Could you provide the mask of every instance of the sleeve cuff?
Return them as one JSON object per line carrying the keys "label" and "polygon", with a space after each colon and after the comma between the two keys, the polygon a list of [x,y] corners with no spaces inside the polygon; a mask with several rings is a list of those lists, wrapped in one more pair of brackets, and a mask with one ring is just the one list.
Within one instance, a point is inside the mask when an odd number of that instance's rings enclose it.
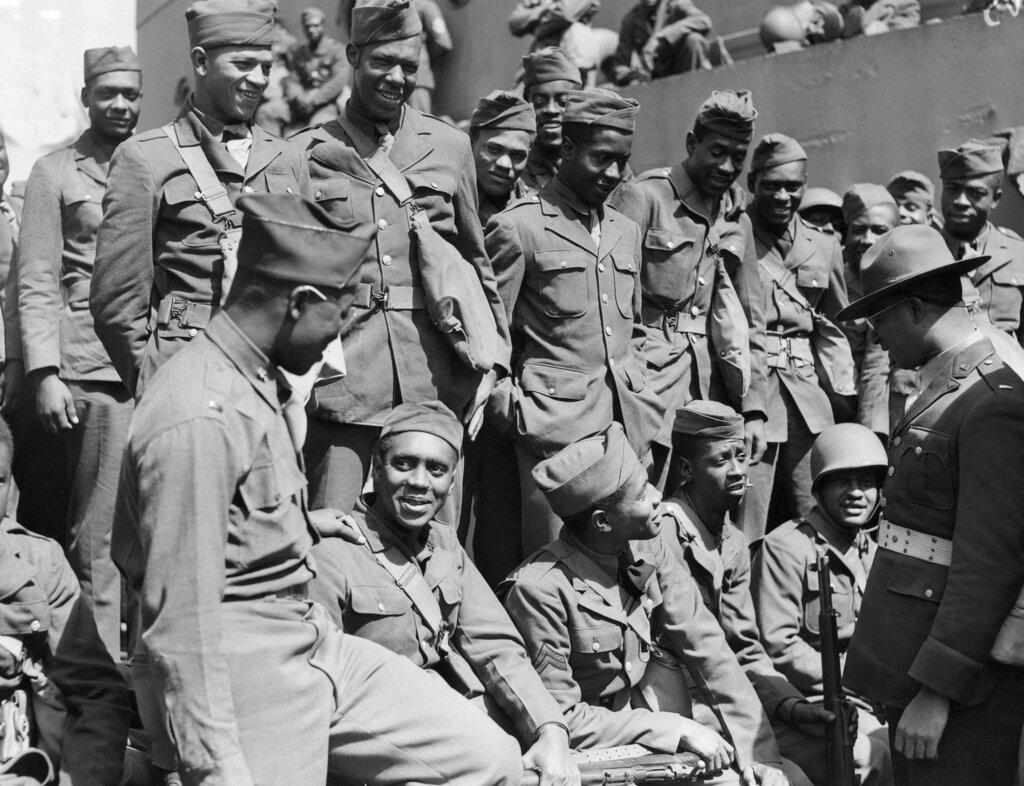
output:
{"label": "sleeve cuff", "polygon": [[977,687],[984,665],[965,656],[930,636],[922,646],[909,671],[909,676],[921,684],[962,704],[970,704],[972,696]]}

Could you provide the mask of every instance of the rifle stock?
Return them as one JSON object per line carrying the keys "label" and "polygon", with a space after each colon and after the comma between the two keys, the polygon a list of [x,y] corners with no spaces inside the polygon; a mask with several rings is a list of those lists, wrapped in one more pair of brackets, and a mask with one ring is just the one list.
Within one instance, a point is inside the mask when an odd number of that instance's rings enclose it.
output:
{"label": "rifle stock", "polygon": [[[581,772],[581,785],[586,786],[614,786],[618,784],[663,784],[667,786],[694,783],[703,771],[702,761],[693,753],[666,754],[641,753],[637,755],[624,755],[614,758],[606,758],[603,754],[615,756],[619,749],[574,755]],[[538,773],[529,771],[524,774],[521,786],[539,786],[540,781]],[[625,746],[630,749],[636,746]],[[628,754],[633,752],[623,750]]]}

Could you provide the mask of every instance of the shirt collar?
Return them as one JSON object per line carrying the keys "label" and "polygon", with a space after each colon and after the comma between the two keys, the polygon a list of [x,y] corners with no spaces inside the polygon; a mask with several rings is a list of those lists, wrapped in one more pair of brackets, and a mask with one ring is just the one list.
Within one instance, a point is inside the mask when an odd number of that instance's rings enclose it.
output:
{"label": "shirt collar", "polygon": [[711,222],[717,211],[720,201],[707,198],[691,180],[683,165],[679,166],[672,169],[671,178],[679,199],[690,210],[699,214]]}
{"label": "shirt collar", "polygon": [[560,201],[570,208],[582,219],[590,219],[592,208],[584,203],[581,198],[559,179],[555,177],[550,181],[549,186],[553,192],[557,195]]}
{"label": "shirt collar", "polygon": [[216,141],[220,141],[223,137],[225,130],[229,130],[241,137],[249,136],[251,133],[250,125],[251,121],[244,123],[225,124],[224,122],[198,109],[195,104],[191,96],[187,102],[187,109],[192,112],[204,127]]}
{"label": "shirt collar", "polygon": [[426,548],[432,550],[436,545],[436,536],[431,521],[415,535],[402,531],[378,515],[372,506],[375,496],[372,492],[359,496],[355,510],[363,515],[365,524],[364,534],[373,552],[380,552],[392,545],[396,545],[412,556],[417,556]]}
{"label": "shirt collar", "polygon": [[553,161],[543,154],[535,144],[530,147],[527,159],[527,169],[532,172],[538,172],[547,173],[553,177],[557,171],[558,165],[558,161]]}
{"label": "shirt collar", "polygon": [[918,390],[922,391],[928,388],[930,384],[943,370],[954,357],[967,348],[982,340],[984,336],[980,330],[976,328],[969,335],[956,345],[936,355],[921,366],[919,373],[919,381]]}
{"label": "shirt collar", "polygon": [[563,527],[560,536],[563,540],[590,560],[610,578],[617,583],[618,579],[618,556],[599,553],[584,545],[578,537],[567,527]]}
{"label": "shirt collar", "polygon": [[277,386],[282,382],[287,385],[279,370],[271,363],[267,357],[242,331],[224,310],[216,314],[209,324],[206,333],[208,337],[231,361],[259,394],[278,411],[281,407]]}

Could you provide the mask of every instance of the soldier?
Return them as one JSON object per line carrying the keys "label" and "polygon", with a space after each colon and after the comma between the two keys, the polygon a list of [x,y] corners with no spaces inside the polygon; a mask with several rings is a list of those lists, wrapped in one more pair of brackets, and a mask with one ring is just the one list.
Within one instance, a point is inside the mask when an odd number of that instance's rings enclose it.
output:
{"label": "soldier", "polygon": [[[439,401],[400,405],[385,420],[373,456],[374,492],[361,496],[352,517],[364,540],[360,545],[338,538],[323,539],[311,551],[318,573],[310,587],[312,598],[323,605],[341,631],[375,642],[437,676],[520,740],[525,750],[524,767],[540,770],[543,784],[578,784],[578,776],[569,758],[568,730],[561,712],[530,665],[522,639],[496,597],[459,544],[456,531],[434,519],[450,490],[463,439],[463,427],[456,416]],[[464,715],[478,711],[465,705]]]}
{"label": "soldier", "polygon": [[196,0],[186,12],[196,89],[173,124],[138,135],[119,146],[111,161],[89,300],[97,333],[125,385],[137,395],[154,369],[203,330],[229,290],[241,221],[232,204],[239,195],[257,192],[301,193],[307,189],[308,175],[300,150],[276,138],[251,122],[271,69],[275,3],[270,0]]}
{"label": "soldier", "polygon": [[[910,170],[905,170],[896,174],[886,187],[899,206],[901,225],[918,224],[935,226],[934,203],[935,188],[932,182],[926,175]],[[942,227],[940,223],[936,228]]]}
{"label": "soldier", "polygon": [[142,594],[143,636],[154,657],[186,784],[324,783],[328,775],[366,784],[519,784],[523,773],[518,744],[482,715],[467,717],[460,697],[408,661],[369,641],[341,634],[320,604],[307,600],[307,584],[315,575],[310,553],[318,520],[334,519],[334,511],[308,512],[299,452],[305,429],[304,409],[283,375],[305,375],[344,326],[356,289],[356,277],[375,230],[371,224],[338,223],[311,202],[289,195],[257,195],[239,200],[245,230],[239,250],[239,273],[224,309],[212,319],[207,333],[159,369],[136,411],[122,472],[114,543],[129,582]]}
{"label": "soldier", "polygon": [[[771,525],[794,515],[805,515],[813,505],[808,456],[816,434],[834,423],[832,397],[850,397],[854,392],[854,369],[847,340],[829,318],[847,303],[840,248],[835,239],[812,227],[796,214],[807,179],[807,155],[796,140],[778,133],[763,137],[754,152],[748,182],[753,198],[747,211],[753,226],[755,250],[764,287],[765,321],[767,326],[768,412],[766,431],[767,448],[761,462],[751,467],[751,485],[740,509],[740,526],[750,542],[759,539]],[[785,515],[778,521],[769,522],[769,503],[775,493]],[[820,365],[825,380],[820,383],[816,371]],[[848,408],[848,398],[839,403]]]}
{"label": "soldier", "polygon": [[536,132],[536,116],[532,105],[510,91],[494,91],[479,101],[470,119],[470,136],[476,169],[480,223],[484,227],[494,214],[504,209],[510,201],[526,196],[526,189],[521,179]]}
{"label": "soldier", "polygon": [[102,218],[101,205],[111,156],[117,146],[131,135],[138,120],[141,96],[141,75],[138,59],[129,46],[85,50],[82,101],[89,111],[90,126],[74,144],[38,159],[29,178],[18,270],[18,301],[25,369],[32,384],[37,415],[46,432],[63,435],[67,450],[66,480],[71,486],[66,528],[68,557],[81,585],[84,600],[92,609],[100,635],[113,658],[120,659],[120,576],[110,557],[110,532],[119,469],[133,402],[95,333],[88,303],[97,229]]}
{"label": "soldier", "polygon": [[[748,447],[755,462],[764,451],[764,425],[767,414],[763,297],[749,218],[741,212],[734,220],[726,216],[725,196],[742,171],[757,114],[749,92],[715,91],[702,105],[687,136],[687,157],[674,167],[653,169],[617,189],[610,202],[639,225],[643,239],[641,276],[643,301],[640,317],[646,327],[645,355],[651,368],[651,383],[667,408],[659,442],[668,446],[676,407],[694,398],[724,401],[742,411],[747,422]],[[738,297],[744,311],[724,320],[718,316],[722,302]],[[663,469],[669,466],[667,451],[658,454],[653,475],[664,485]]]}
{"label": "soldier", "polygon": [[[711,773],[725,769],[715,784],[787,784],[765,714],[712,615],[700,601],[698,589],[686,571],[669,556],[657,535],[663,524],[659,511],[660,493],[647,482],[647,474],[617,423],[604,433],[576,442],[535,467],[534,478],[566,525],[559,537],[531,556],[500,588],[512,619],[522,632],[539,674],[566,714],[572,746],[583,749],[638,743],[657,752],[695,751]],[[664,663],[679,661],[691,668],[698,691],[706,691],[729,740],[691,718],[683,680]]]}
{"label": "soldier", "polygon": [[[828,428],[817,437],[811,455],[813,490],[817,504],[806,518],[789,520],[766,536],[754,557],[751,587],[761,639],[777,670],[814,702],[823,694],[817,563],[818,556],[827,554],[831,573],[840,653],[845,652],[854,629],[868,575],[877,547],[867,530],[875,525],[880,489],[887,464],[885,451],[877,437],[861,425],[847,423]],[[857,735],[853,747],[855,770],[862,786],[883,786],[894,783],[887,730],[876,718],[866,701],[853,697],[858,717]]]}
{"label": "soldier", "polygon": [[523,95],[534,107],[536,115],[536,133],[522,177],[523,184],[532,192],[538,191],[553,178],[561,162],[562,150],[562,124],[568,91],[582,88],[582,81],[578,67],[571,63],[562,51],[555,47],[547,47],[531,53],[523,57]]}
{"label": "soldier", "polygon": [[575,441],[605,431],[613,421],[621,422],[634,450],[645,457],[662,424],[664,408],[648,382],[642,325],[635,319],[640,308],[640,237],[637,225],[605,202],[618,185],[630,154],[638,103],[606,90],[569,92],[562,135],[563,159],[556,177],[538,193],[516,202],[488,223],[486,242],[510,322],[516,351],[512,376],[496,391],[491,410],[499,430],[508,431],[515,445],[522,490],[522,553],[527,555],[556,536],[562,524],[530,477],[534,465]]}
{"label": "soldier", "polygon": [[614,82],[622,86],[694,70],[711,68],[708,52],[708,38],[712,25],[710,17],[690,0],[640,0],[624,15],[620,26],[618,47],[615,54]]}
{"label": "soldier", "polygon": [[929,227],[903,226],[886,233],[865,255],[860,267],[864,296],[839,314],[840,319],[867,318],[894,365],[907,369],[920,366],[921,391],[892,431],[876,553],[844,666],[846,687],[885,706],[897,784],[1011,783],[1016,769],[1018,744],[1024,719],[1024,684],[1019,667],[1005,666],[990,657],[995,639],[1024,582],[1024,488],[1019,481],[1019,468],[1024,460],[1024,383],[1003,361],[963,308],[960,274],[987,261],[985,256],[954,260],[939,233]]}
{"label": "soldier", "polygon": [[800,203],[799,214],[805,221],[825,233],[836,237],[841,240],[845,232],[842,216],[842,198],[830,189],[818,187],[806,188]]}
{"label": "soldier", "polygon": [[950,250],[957,259],[978,255],[990,257],[986,263],[971,270],[964,277],[964,298],[970,313],[982,315],[998,328],[1015,337],[1019,343],[1024,341],[1024,324],[1021,317],[1024,306],[1024,242],[1012,231],[993,225],[988,219],[1002,196],[1003,165],[1001,150],[976,140],[970,140],[954,149],[941,150],[938,155],[942,183],[941,208],[944,228],[943,235]]}
{"label": "soldier", "polygon": [[9,278],[9,272],[15,249],[17,245],[19,230],[19,220],[12,205],[3,194],[3,189],[9,174],[9,162],[6,144],[6,138],[0,129],[0,284],[6,284]]}
{"label": "soldier", "polygon": [[286,96],[292,112],[292,122],[301,126],[322,124],[337,116],[338,112],[337,100],[351,80],[351,71],[345,53],[345,47],[334,39],[324,35],[325,13],[320,8],[310,7],[301,12],[301,23],[307,41],[292,52],[292,66],[296,75],[286,87]]}
{"label": "soldier", "polygon": [[[32,743],[44,752],[63,783],[103,786],[120,782],[131,709],[127,687],[98,634],[88,605],[81,596],[78,583],[58,543],[28,531],[6,516],[0,525],[0,700],[5,706],[16,700],[13,691],[25,690]],[[52,780],[19,780],[8,756],[17,748],[20,730],[5,711],[0,736],[4,742],[0,782],[16,784],[57,783]],[[14,449],[13,438],[7,424],[0,418],[0,511],[6,512],[10,488],[10,472]]]}
{"label": "soldier", "polygon": [[412,0],[419,15],[422,29],[421,36],[420,61],[415,86],[407,101],[409,105],[423,113],[431,113],[433,109],[433,95],[436,84],[434,71],[444,56],[452,50],[453,42],[442,12],[438,4],[433,0]]}
{"label": "soldier", "polygon": [[[372,446],[388,413],[399,403],[439,399],[464,419],[470,439],[476,436],[499,369],[507,369],[509,352],[506,317],[484,249],[478,214],[473,158],[468,138],[449,125],[403,104],[415,84],[422,42],[419,16],[408,0],[359,0],[352,12],[352,40],[346,53],[355,72],[352,95],[338,119],[294,138],[306,150],[316,199],[332,215],[375,222],[379,230],[363,269],[355,306],[354,326],[343,348],[349,368],[375,369],[373,374],[356,374],[317,387],[305,452],[312,506],[352,510],[369,472]],[[496,368],[481,374],[464,364],[428,314],[422,282],[423,265],[420,244],[411,237],[410,212],[422,210],[433,231],[473,267],[483,289],[500,338]],[[458,493],[451,495],[443,520],[454,524],[458,517]]]}

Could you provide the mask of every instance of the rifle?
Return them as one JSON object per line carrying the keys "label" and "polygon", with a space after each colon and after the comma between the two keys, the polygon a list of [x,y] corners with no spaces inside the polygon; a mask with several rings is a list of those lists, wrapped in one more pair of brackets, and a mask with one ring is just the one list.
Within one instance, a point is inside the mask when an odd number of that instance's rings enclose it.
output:
{"label": "rifle", "polygon": [[827,554],[818,556],[817,568],[818,572],[820,647],[824,691],[823,708],[834,715],[834,720],[826,725],[826,752],[829,783],[833,786],[859,786],[859,778],[855,775],[852,752],[854,740],[850,733],[849,713],[855,710],[845,701],[841,681],[840,655],[838,646],[837,615],[832,605],[831,576]]}
{"label": "rifle", "polygon": [[[618,747],[573,754],[573,758],[581,771],[581,786],[613,786],[617,784],[665,784],[669,785],[694,783],[705,771],[699,757],[691,753],[667,754],[654,754],[638,744]],[[539,774],[530,770],[523,775],[522,786],[539,786]]]}

